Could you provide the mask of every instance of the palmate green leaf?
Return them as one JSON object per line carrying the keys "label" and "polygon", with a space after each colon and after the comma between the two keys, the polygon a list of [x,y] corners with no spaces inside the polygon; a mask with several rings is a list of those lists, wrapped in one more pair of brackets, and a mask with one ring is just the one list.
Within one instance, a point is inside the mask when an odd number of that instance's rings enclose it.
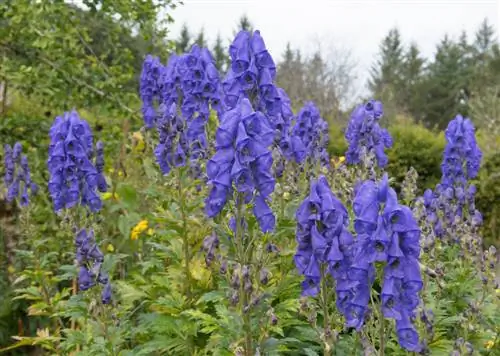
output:
{"label": "palmate green leaf", "polygon": [[129,283],[122,281],[116,281],[115,284],[118,291],[120,295],[120,299],[124,308],[128,309],[132,308],[135,302],[139,300],[144,299],[146,295],[143,289],[137,288]]}

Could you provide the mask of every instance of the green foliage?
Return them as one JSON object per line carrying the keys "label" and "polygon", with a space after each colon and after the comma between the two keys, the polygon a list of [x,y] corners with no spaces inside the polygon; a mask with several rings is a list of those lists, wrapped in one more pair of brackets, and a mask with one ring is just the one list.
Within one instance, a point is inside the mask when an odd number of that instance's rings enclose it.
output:
{"label": "green foliage", "polygon": [[443,133],[438,135],[418,125],[407,125],[396,125],[390,128],[389,130],[393,138],[393,147],[388,150],[389,163],[388,170],[391,176],[395,178],[398,183],[402,182],[409,168],[412,167],[419,173],[418,185],[421,194],[427,188],[433,188],[439,181],[441,177],[441,173],[442,153],[444,149],[445,141]]}
{"label": "green foliage", "polygon": [[500,229],[500,187],[499,183],[500,177],[500,152],[496,151],[485,156],[479,177],[477,202],[479,210],[482,212],[485,223],[483,229],[484,237],[487,243],[492,243],[500,247],[500,240],[498,232]]}
{"label": "green foliage", "polygon": [[[70,109],[74,107],[87,107],[105,103],[109,109],[128,115],[136,115],[137,105],[136,80],[144,53],[157,50],[164,51],[169,47],[162,40],[166,33],[166,26],[172,19],[164,11],[176,6],[176,2],[171,0],[150,2],[123,1],[112,5],[104,1],[84,1],[84,6],[80,7],[61,1],[47,1],[41,2],[28,0],[16,1],[7,0],[0,3],[0,79],[20,91],[24,95],[41,98],[47,107]],[[161,10],[164,17],[159,17]]]}

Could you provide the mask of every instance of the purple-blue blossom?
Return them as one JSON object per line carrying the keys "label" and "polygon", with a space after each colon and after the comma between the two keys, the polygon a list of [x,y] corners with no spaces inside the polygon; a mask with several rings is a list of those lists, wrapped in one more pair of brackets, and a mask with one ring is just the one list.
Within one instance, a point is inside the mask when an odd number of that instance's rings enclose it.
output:
{"label": "purple-blue blossom", "polygon": [[258,111],[254,111],[248,99],[242,99],[234,109],[225,112],[221,119],[216,133],[215,142],[216,153],[207,163],[207,174],[211,188],[209,195],[205,203],[205,209],[208,216],[213,217],[220,213],[235,191],[245,203],[253,202],[253,211],[263,232],[274,230],[275,219],[268,205],[267,199],[274,190],[275,182],[270,169],[273,161],[269,146],[273,143],[274,135],[266,116]]}
{"label": "purple-blue blossom", "polygon": [[384,167],[388,164],[388,159],[384,149],[392,147],[392,138],[387,130],[380,127],[379,121],[383,115],[383,107],[381,101],[371,100],[365,104],[359,105],[353,110],[345,135],[348,145],[348,149],[346,153],[346,161],[351,164],[356,164],[360,163],[365,155],[371,152],[374,154],[379,167]]}
{"label": "purple-blue blossom", "polygon": [[476,141],[474,127],[470,119],[457,115],[449,124],[445,132],[446,144],[443,156],[443,162],[441,166],[442,172],[442,178],[441,183],[445,186],[462,186],[466,184],[468,180],[476,177],[478,173],[482,157],[482,153]]}
{"label": "purple-blue blossom", "polygon": [[4,147],[4,159],[5,173],[4,180],[7,191],[6,199],[9,203],[19,198],[19,204],[22,206],[28,206],[30,197],[38,192],[38,186],[33,181],[31,177],[27,156],[22,154],[22,145],[18,142],[12,147],[7,144]]}
{"label": "purple-blue blossom", "polygon": [[111,299],[111,286],[108,274],[102,270],[102,265],[104,261],[104,256],[96,242],[93,229],[82,229],[77,232],[75,238],[76,256],[76,260],[78,268],[78,286],[81,291],[85,291],[93,287],[98,283],[104,286],[102,293],[102,300],[103,304],[108,304]]}
{"label": "purple-blue blossom", "polygon": [[291,145],[289,132],[293,115],[290,99],[284,90],[275,85],[276,75],[276,66],[272,57],[266,47],[264,40],[259,31],[250,32],[240,31],[236,36],[229,49],[231,65],[222,85],[224,92],[225,103],[229,109],[235,108],[241,99],[245,98],[249,100],[254,108],[267,116],[271,127],[275,133],[275,145],[281,155],[285,155],[284,151]]}
{"label": "purple-blue blossom", "polygon": [[163,67],[158,58],[150,55],[147,55],[144,61],[140,78],[140,86],[139,91],[142,104],[142,108],[141,108],[145,125],[148,128],[152,128],[156,125],[157,112],[157,108],[159,104],[159,81],[161,72]]}
{"label": "purple-blue blossom", "polygon": [[218,72],[215,66],[215,62],[208,49],[194,45],[189,52],[181,56],[171,55],[166,66],[162,68],[158,83],[158,89],[161,102],[158,112],[156,123],[160,138],[160,142],[155,149],[155,156],[163,174],[168,174],[173,167],[189,166],[192,175],[197,178],[201,176],[200,160],[206,158],[208,143],[205,126],[208,121],[211,107],[220,115],[224,110],[221,98],[221,86]]}
{"label": "purple-blue blossom", "polygon": [[319,292],[321,277],[321,265],[324,265],[325,271],[329,272],[340,284],[347,279],[347,272],[349,265],[351,249],[353,238],[348,230],[349,222],[347,210],[332,192],[325,177],[321,175],[317,181],[312,182],[309,194],[300,205],[296,213],[297,224],[296,239],[298,244],[294,260],[299,273],[303,275],[305,279],[302,285],[302,295],[315,296]]}
{"label": "purple-blue blossom", "polygon": [[382,312],[385,318],[396,319],[396,329],[400,345],[410,351],[417,351],[421,348],[416,330],[411,321],[411,317],[419,303],[419,292],[423,287],[419,265],[420,247],[420,230],[409,208],[398,203],[396,192],[389,187],[387,174],[378,182],[368,180],[362,183],[357,189],[353,205],[353,209],[355,216],[354,226],[357,236],[353,254],[353,260],[348,272],[349,282],[343,285],[343,291],[339,309],[345,316],[347,326],[360,330],[363,325],[369,306],[371,287],[375,277],[375,262],[384,262],[383,282],[381,294]]}
{"label": "purple-blue blossom", "polygon": [[98,148],[98,162],[101,172],[99,172],[92,161],[94,155],[93,136],[90,127],[86,121],[80,118],[76,111],[63,113],[65,115],[56,117],[49,132],[50,138],[48,166],[50,177],[48,185],[49,193],[53,201],[55,212],[65,208],[70,208],[79,204],[87,207],[93,212],[99,211],[103,204],[96,190],[104,191],[106,187],[103,181],[102,168],[103,158],[100,144]]}
{"label": "purple-blue blossom", "polygon": [[291,132],[291,142],[289,154],[293,157],[296,162],[301,163],[307,158],[311,162],[321,162],[322,165],[329,166],[329,156],[327,151],[329,138],[329,130],[327,122],[321,116],[319,110],[313,102],[307,102],[297,115],[295,123]]}

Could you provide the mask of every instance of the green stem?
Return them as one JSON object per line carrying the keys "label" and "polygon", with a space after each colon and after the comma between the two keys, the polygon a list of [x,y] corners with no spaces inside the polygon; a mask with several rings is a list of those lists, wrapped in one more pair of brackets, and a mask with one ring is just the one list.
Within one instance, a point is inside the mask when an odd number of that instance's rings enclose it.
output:
{"label": "green stem", "polygon": [[331,339],[331,335],[330,320],[328,308],[328,288],[326,278],[326,271],[327,267],[326,264],[322,264],[321,267],[321,301],[323,312],[324,329],[323,354],[325,356],[330,356],[332,353],[332,346],[330,345]]}
{"label": "green stem", "polygon": [[384,340],[385,334],[384,319],[382,309],[382,305],[379,310],[379,333],[380,343],[379,356],[384,356],[385,352],[385,338]]}
{"label": "green stem", "polygon": [[[243,195],[239,193],[236,199],[236,212],[235,217],[236,221],[235,234],[235,238],[238,249],[238,259],[242,268],[247,264],[247,250],[245,246],[242,222],[243,212],[243,206],[244,200]],[[250,310],[245,311],[245,307],[248,305],[249,299],[242,280],[240,283],[240,310],[243,320],[245,347],[245,356],[253,356],[252,343],[252,336],[250,314]]]}
{"label": "green stem", "polygon": [[180,168],[178,171],[178,189],[179,203],[183,227],[182,228],[182,238],[184,258],[185,259],[184,270],[186,280],[185,281],[185,294],[189,302],[191,298],[191,281],[189,261],[190,259],[189,243],[187,231],[187,218],[185,210],[185,206],[183,189],[182,182],[182,172]]}

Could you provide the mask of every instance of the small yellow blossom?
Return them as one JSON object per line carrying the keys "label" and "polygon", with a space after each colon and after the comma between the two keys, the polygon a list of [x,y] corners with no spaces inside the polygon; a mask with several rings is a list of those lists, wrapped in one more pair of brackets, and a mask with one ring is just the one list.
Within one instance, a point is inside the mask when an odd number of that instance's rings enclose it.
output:
{"label": "small yellow blossom", "polygon": [[12,274],[16,271],[15,270],[14,266],[10,265],[9,264],[7,271],[8,269],[8,273]]}
{"label": "small yellow blossom", "polygon": [[116,193],[108,192],[106,192],[102,194],[102,198],[103,200],[107,200],[111,199],[118,200],[119,198],[118,194]]}
{"label": "small yellow blossom", "polygon": [[118,172],[118,176],[121,177],[123,176],[123,172],[121,170]]}
{"label": "small yellow blossom", "polygon": [[493,340],[489,340],[489,341],[485,343],[486,350],[487,349],[492,349],[494,345],[495,344]]}
{"label": "small yellow blossom", "polygon": [[154,234],[154,230],[151,228],[150,227],[147,231],[147,233],[150,237],[151,236]]}
{"label": "small yellow blossom", "polygon": [[336,168],[340,167],[345,161],[346,160],[345,156],[341,156],[339,157],[335,157],[331,159],[331,164]]}
{"label": "small yellow blossom", "polygon": [[290,198],[290,194],[289,192],[285,192],[283,193],[283,197],[285,200],[289,200]]}
{"label": "small yellow blossom", "polygon": [[141,220],[132,230],[131,235],[131,239],[133,240],[137,240],[142,233],[147,230],[148,230],[148,221],[146,220]]}
{"label": "small yellow blossom", "polygon": [[115,249],[113,245],[111,243],[107,245],[107,251],[110,252],[114,252]]}

